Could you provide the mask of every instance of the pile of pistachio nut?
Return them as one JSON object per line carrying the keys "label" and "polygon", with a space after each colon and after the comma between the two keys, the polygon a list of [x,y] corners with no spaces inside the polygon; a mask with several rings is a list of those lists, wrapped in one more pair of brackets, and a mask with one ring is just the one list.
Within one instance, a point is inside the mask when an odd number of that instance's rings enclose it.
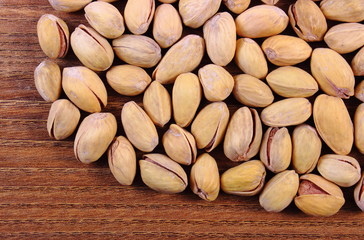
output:
{"label": "pile of pistachio nut", "polygon": [[[287,12],[276,6],[279,0],[222,0],[130,0],[126,1],[48,0],[53,8],[60,11],[71,12],[83,10],[89,26],[81,24],[70,33],[67,25],[62,19],[50,14],[42,15],[36,25],[40,47],[48,57],[34,70],[35,86],[44,100],[52,102],[47,123],[48,134],[57,140],[67,139],[78,128],[74,142],[75,158],[85,164],[95,162],[106,152],[110,170],[120,184],[131,185],[135,177],[138,164],[142,181],[153,190],[165,193],[178,193],[184,191],[189,184],[193,192],[204,200],[214,201],[221,190],[226,193],[241,196],[259,195],[259,204],[269,212],[281,212],[292,202],[306,214],[317,216],[330,216],[338,212],[345,202],[341,187],[350,187],[356,185],[353,197],[360,209],[364,211],[364,196],[363,175],[358,160],[350,156],[354,143],[359,152],[364,153],[364,104],[358,105],[353,122],[344,101],[354,96],[364,102],[364,81],[360,82],[358,78],[364,75],[364,0],[302,0],[292,1]],[[106,80],[113,90],[124,96],[144,94],[142,106],[134,101],[125,102],[121,111],[121,123],[126,136],[116,136],[118,127],[115,115],[101,111],[107,105],[108,93],[98,73],[106,71]],[[210,154],[221,142],[226,157],[237,164],[220,175],[217,162]],[[61,69],[53,59],[66,57],[70,46],[82,65]],[[242,105],[232,114],[224,100],[231,95]],[[242,72],[234,77],[224,67],[233,61]],[[310,72],[294,66],[305,61],[310,61]],[[314,41],[324,41],[328,47],[311,49]],[[161,142],[166,154],[152,153]],[[329,148],[332,154],[322,154],[322,142]],[[113,66],[115,55],[126,64]],[[137,163],[136,150],[146,153]],[[355,55],[349,62],[341,55],[347,53]],[[160,139],[156,128],[167,129]],[[80,109],[90,114],[81,121]],[[201,67],[202,58],[207,58],[212,62]],[[287,28],[293,30],[291,35],[280,34]],[[276,175],[266,181],[267,170]],[[182,34],[188,28],[197,30],[187,30],[196,34]],[[68,99],[59,99],[63,91]],[[168,92],[165,84],[173,84]],[[206,106],[201,106],[201,100],[206,101]],[[180,165],[191,165],[190,169]],[[328,28],[328,22],[335,24]],[[275,97],[284,100],[274,101]]]}

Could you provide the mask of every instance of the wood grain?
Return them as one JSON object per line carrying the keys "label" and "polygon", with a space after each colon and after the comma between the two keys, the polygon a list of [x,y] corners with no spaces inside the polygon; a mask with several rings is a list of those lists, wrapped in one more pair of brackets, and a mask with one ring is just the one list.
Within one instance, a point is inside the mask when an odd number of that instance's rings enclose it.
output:
{"label": "wood grain", "polygon": [[[207,239],[294,239],[318,238],[327,239],[363,239],[363,215],[352,200],[353,188],[343,190],[347,201],[341,211],[335,216],[328,218],[318,218],[306,216],[292,204],[281,213],[267,213],[259,205],[257,197],[246,198],[222,194],[212,203],[201,200],[188,189],[183,193],[175,195],[159,194],[147,188],[142,182],[138,173],[133,186],[120,186],[111,174],[104,155],[96,164],[84,165],[74,159],[73,150],[74,135],[64,141],[54,141],[47,135],[46,122],[50,104],[43,101],[35,89],[33,77],[33,70],[45,57],[37,42],[36,27],[37,21],[42,14],[51,13],[63,18],[68,24],[71,32],[79,23],[87,23],[81,12],[68,14],[54,11],[49,5],[47,0],[0,0],[0,69],[1,79],[0,106],[0,239],[144,239],[148,238],[161,239],[194,239],[198,238]],[[122,97],[108,87],[109,103],[105,111],[112,112],[117,118],[120,127],[120,111],[123,104],[130,98]],[[224,158],[221,145],[211,154],[217,159],[220,173],[235,164]],[[63,67],[80,64],[71,51],[65,60],[56,61]],[[232,113],[240,106],[231,96],[227,101]],[[351,99],[346,102],[352,115],[359,100]],[[355,148],[351,154],[356,157],[364,167],[363,157]],[[114,4],[122,11],[126,1],[119,1]],[[240,73],[234,64],[229,64],[228,69],[235,73]],[[184,31],[184,34],[192,32],[201,34],[201,29]],[[304,69],[309,70],[309,62],[299,64]],[[131,98],[141,104],[142,96]],[[282,7],[286,10],[288,1],[282,1]],[[354,54],[349,54],[344,56],[350,61]],[[166,129],[159,129],[159,135],[163,134]],[[115,60],[115,64],[120,64],[121,60]],[[117,134],[124,134],[120,128]],[[289,28],[285,33],[293,33]],[[313,46],[322,46],[321,42]],[[155,151],[162,151],[161,146]],[[203,64],[209,61],[206,57]],[[259,4],[257,0],[252,4]],[[222,11],[227,9],[221,6]]]}

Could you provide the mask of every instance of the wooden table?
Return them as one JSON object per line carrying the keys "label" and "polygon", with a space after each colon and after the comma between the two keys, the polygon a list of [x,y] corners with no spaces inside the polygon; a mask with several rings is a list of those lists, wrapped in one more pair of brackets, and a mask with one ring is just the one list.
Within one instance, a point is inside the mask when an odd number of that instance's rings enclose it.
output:
{"label": "wooden table", "polygon": [[[69,25],[71,31],[80,23],[87,23],[81,12],[68,14],[54,11],[45,0],[0,0],[0,79],[1,83],[0,100],[0,239],[130,239],[153,238],[194,239],[198,238],[209,239],[225,238],[244,239],[286,239],[299,238],[364,239],[364,216],[354,203],[352,195],[353,188],[345,189],[346,203],[340,213],[332,217],[322,218],[306,216],[292,204],[281,213],[267,213],[259,206],[258,197],[245,198],[221,193],[215,202],[207,202],[200,199],[188,188],[183,194],[170,195],[157,193],[147,188],[142,182],[138,172],[133,186],[120,186],[110,172],[105,156],[94,164],[85,165],[77,161],[73,154],[73,136],[66,141],[54,141],[47,135],[46,122],[50,104],[43,101],[35,89],[33,77],[33,70],[45,57],[38,44],[36,32],[36,22],[42,14],[51,13],[63,18]],[[109,103],[105,110],[114,113],[120,126],[120,112],[122,105],[128,98],[124,98],[108,87]],[[211,154],[217,158],[221,173],[234,164],[223,157],[221,145]],[[57,61],[62,67],[80,64],[71,52],[66,60]],[[231,109],[240,106],[231,96],[228,101]],[[359,101],[353,99],[348,102],[352,113]],[[364,158],[354,150],[354,154],[363,165]],[[132,99],[141,102],[141,96]],[[166,129],[160,129],[161,135]],[[116,64],[122,63],[116,59]],[[118,134],[123,134],[120,128]],[[302,66],[308,66],[307,62]]]}

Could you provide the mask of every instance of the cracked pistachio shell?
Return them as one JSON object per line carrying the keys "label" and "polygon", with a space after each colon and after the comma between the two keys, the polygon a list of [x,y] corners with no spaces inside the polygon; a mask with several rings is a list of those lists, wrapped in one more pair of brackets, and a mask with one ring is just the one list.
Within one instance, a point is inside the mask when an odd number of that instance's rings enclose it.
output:
{"label": "cracked pistachio shell", "polygon": [[145,70],[139,67],[131,65],[126,64],[124,65],[114,66],[107,71],[106,76],[107,81],[112,88],[117,92],[122,95],[129,96],[135,96],[140,94],[144,92],[144,91],[151,82],[151,78],[150,77]]}
{"label": "cracked pistachio shell", "polygon": [[364,171],[360,180],[356,186],[354,192],[354,198],[357,205],[363,212],[364,210]]}
{"label": "cracked pistachio shell", "polygon": [[354,95],[354,88],[355,80],[352,69],[345,59],[339,54],[333,50],[326,48],[317,48],[312,52],[311,63],[311,71],[313,75],[317,81],[320,87],[325,93],[329,95],[347,99]]}
{"label": "cracked pistachio shell", "polygon": [[193,165],[191,169],[190,178],[190,185],[193,192],[201,198],[207,201],[214,201],[218,196],[220,188],[220,179],[218,167],[215,159],[208,154],[204,153],[198,157],[196,161]]}
{"label": "cracked pistachio shell", "polygon": [[361,0],[352,0],[348,1],[338,0],[324,0],[320,2],[320,7],[323,13],[327,19],[332,20],[346,22],[360,22],[364,20],[364,2]]}
{"label": "cracked pistachio shell", "polygon": [[354,132],[355,144],[358,150],[363,154],[364,154],[364,111],[364,102],[357,107],[357,108],[355,112],[354,119]]}
{"label": "cracked pistachio shell", "polygon": [[362,47],[357,53],[354,57],[351,63],[351,65],[353,72],[355,76],[364,76],[364,47]]}
{"label": "cracked pistachio shell", "polygon": [[324,94],[320,94],[316,99],[314,103],[313,110],[313,116],[316,128],[319,134],[323,140],[336,154],[345,155],[349,154],[352,148],[354,137],[354,133],[353,124],[347,109],[342,99],[335,97],[329,96]]}
{"label": "cracked pistachio shell", "polygon": [[179,12],[182,18],[184,25],[185,25],[192,28],[196,28],[200,27],[217,12],[220,6],[221,2],[221,0],[198,0],[200,1],[192,0],[180,0],[179,3]]}
{"label": "cracked pistachio shell", "polygon": [[220,66],[225,66],[230,63],[233,59],[235,54],[236,46],[236,28],[234,20],[230,13],[226,12],[218,13],[206,22],[203,27],[203,32],[206,45],[207,54],[213,63]]}
{"label": "cracked pistachio shell", "polygon": [[156,146],[158,145],[159,141],[158,134],[155,126],[152,121],[149,117],[140,106],[139,106],[133,101],[128,101],[123,107],[121,113],[121,119],[123,127],[127,137],[134,147],[144,152],[149,152],[153,151]]}
{"label": "cracked pistachio shell", "polygon": [[262,138],[262,125],[258,114],[255,109],[250,109],[247,107],[241,107],[235,112],[231,118],[225,135],[224,144],[224,153],[230,160],[238,162],[241,161],[246,161],[255,156],[259,151]]}
{"label": "cracked pistachio shell", "polygon": [[[364,45],[364,24],[356,23],[344,23],[333,26],[326,34],[324,40],[329,47],[337,52],[341,54],[349,53],[354,51],[358,49]],[[364,15],[364,9],[363,12]]]}
{"label": "cracked pistachio shell", "polygon": [[273,102],[274,98],[273,94],[269,86],[259,79],[256,78],[247,74],[242,74],[234,76],[235,83],[233,91],[234,97],[241,103],[247,106],[254,107],[265,107],[269,105]]}
{"label": "cracked pistachio shell", "polygon": [[228,9],[232,12],[236,14],[239,14],[246,10],[250,4],[251,0],[222,0],[222,1]]}
{"label": "cracked pistachio shell", "polygon": [[153,122],[158,126],[162,127],[170,121],[172,113],[170,112],[172,111],[171,98],[168,92],[164,86],[157,81],[153,81],[146,90],[144,94],[143,101],[143,105],[146,112]]}
{"label": "cracked pistachio shell", "polygon": [[112,48],[108,41],[104,38],[98,33],[94,30],[81,24],[74,31],[71,35],[71,45],[74,52],[78,59],[87,67],[95,71],[104,71],[108,69],[112,65],[114,58],[114,53]]}
{"label": "cracked pistachio shell", "polygon": [[171,124],[169,128],[163,136],[162,141],[165,151],[170,158],[175,161],[181,164],[185,165],[189,165],[195,162],[197,155],[197,151],[196,142],[192,134],[187,131],[179,126],[175,124]]}
{"label": "cracked pistachio shell", "polygon": [[226,193],[241,196],[253,196],[259,193],[263,188],[265,182],[266,172],[265,168],[262,162],[258,160],[250,160],[252,161],[245,162],[239,165],[229,169],[222,174],[221,179],[221,189]]}
{"label": "cracked pistachio shell", "polygon": [[274,103],[265,108],[261,113],[261,119],[264,124],[268,126],[278,127],[298,125],[304,122],[309,119],[312,114],[312,106],[310,102],[305,98],[286,98],[288,99],[281,100]]}
{"label": "cracked pistachio shell", "polygon": [[195,138],[197,145],[197,149],[204,149],[208,152],[211,152],[222,140],[225,134],[229,119],[229,111],[227,105],[223,102],[215,102],[208,105],[201,110],[198,114],[193,122],[191,127],[191,131]]}
{"label": "cracked pistachio shell", "polygon": [[355,97],[361,101],[364,102],[364,80],[362,80],[355,88]]}
{"label": "cracked pistachio shell", "polygon": [[289,167],[291,161],[292,149],[292,145],[291,138],[289,134],[288,129],[284,127],[283,128],[271,127],[268,128],[263,137],[260,149],[260,159],[269,170],[275,173],[281,172],[285,170]]}
{"label": "cracked pistachio shell", "polygon": [[110,144],[114,138],[116,134],[117,130],[117,123],[115,118],[113,114],[109,113],[93,113],[86,117],[81,123],[78,130],[75,138],[74,147],[74,152],[77,160],[87,164],[93,162],[97,161],[107,150]]}
{"label": "cracked pistachio shell", "polygon": [[319,7],[311,0],[297,0],[294,4],[290,5],[288,12],[290,23],[293,29],[298,36],[306,41],[310,42],[317,41],[322,41],[327,30],[327,24],[326,19]]}
{"label": "cracked pistachio shell", "polygon": [[259,79],[266,78],[268,71],[268,66],[267,61],[262,50],[258,44],[252,39],[248,38],[241,38],[237,40],[236,47],[235,62],[238,66],[243,72]]}
{"label": "cracked pistachio shell", "polygon": [[286,66],[295,65],[302,62],[306,60],[311,56],[312,50],[309,44],[300,38],[286,35],[277,35],[268,38],[263,42],[262,47],[263,50],[266,55],[268,60],[272,63],[278,66]]}
{"label": "cracked pistachio shell", "polygon": [[188,180],[187,175],[183,168],[177,163],[172,160],[166,156],[161,154],[147,154],[143,156],[143,159],[139,160],[140,171],[143,182],[150,188],[154,190],[159,192],[172,194],[173,193],[179,193],[185,190],[188,184]]}
{"label": "cracked pistachio shell", "polygon": [[118,182],[122,185],[130,185],[132,184],[136,174],[136,154],[132,145],[126,137],[119,136],[114,139],[108,150],[108,161],[109,167],[113,175]]}
{"label": "cracked pistachio shell", "polygon": [[173,83],[180,74],[189,72],[194,70],[200,63],[203,57],[205,49],[205,44],[203,38],[197,35],[191,34],[186,36],[179,41],[170,48],[164,56],[156,68],[153,73],[153,78],[160,83],[165,84]]}
{"label": "cracked pistachio shell", "polygon": [[153,25],[153,36],[154,38],[162,48],[167,48],[171,46],[180,39],[182,35],[183,27],[181,19],[176,9],[170,4],[162,4],[156,8]]}
{"label": "cracked pistachio shell", "polygon": [[234,80],[230,73],[221,66],[212,64],[209,64],[199,69],[198,74],[206,99],[212,102],[217,101],[222,101],[226,99],[231,93],[234,87]]}
{"label": "cracked pistachio shell", "polygon": [[195,74],[191,73],[184,73],[177,77],[173,86],[172,95],[172,102],[174,119],[177,124],[182,127],[186,127],[189,126],[193,119],[200,104],[202,96],[202,90],[199,79]]}
{"label": "cracked pistachio shell", "polygon": [[242,37],[255,38],[259,38],[272,36],[280,33],[285,30],[288,24],[289,19],[285,12],[281,9],[275,6],[267,5],[259,5],[250,8],[243,12],[237,17],[235,21],[237,30],[237,34]]}
{"label": "cracked pistachio shell", "polygon": [[133,65],[145,68],[150,68],[155,66],[160,61],[161,57],[161,49],[157,43],[153,39],[146,36],[128,34],[124,34],[118,38],[113,40],[112,45],[116,55],[122,60],[127,63]]}
{"label": "cracked pistachio shell", "polygon": [[38,20],[37,27],[37,31],[38,39],[40,46],[43,51],[48,57],[53,59],[65,57],[68,51],[70,42],[69,41],[69,30],[67,24],[61,19],[51,14],[45,14]]}
{"label": "cracked pistachio shell", "polygon": [[343,193],[339,187],[333,183],[328,181],[322,177],[318,175],[311,174],[307,174],[300,177],[300,183],[297,195],[294,200],[295,204],[300,210],[309,215],[318,216],[323,216],[327,217],[336,214],[345,203]]}
{"label": "cracked pistachio shell", "polygon": [[143,34],[147,31],[152,20],[154,15],[155,9],[155,0],[128,0],[125,7],[124,14],[125,22],[129,30],[134,34]]}
{"label": "cracked pistachio shell", "polygon": [[297,173],[301,174],[305,174],[311,172],[315,169],[316,165],[321,153],[322,143],[320,138],[317,133],[316,129],[306,124],[303,124],[296,127],[293,132],[292,137],[292,145],[293,149],[292,156],[292,163],[293,167]]}
{"label": "cracked pistachio shell", "polygon": [[297,67],[289,66],[284,66],[286,67],[281,67],[274,70],[267,75],[266,79],[268,84],[274,92],[281,96],[288,98],[295,97],[309,97],[315,94],[318,90],[318,85],[316,81],[310,74],[303,70]]}
{"label": "cracked pistachio shell", "polygon": [[87,68],[82,66],[76,67],[68,67],[63,69],[62,87],[64,91],[70,100],[78,107],[83,110],[87,112],[100,112],[104,106],[106,107],[108,98],[106,89],[104,84],[100,78],[96,73],[91,70]]}
{"label": "cracked pistachio shell", "polygon": [[48,0],[50,4],[54,9],[58,11],[69,12],[74,12],[78,11],[82,9],[93,0],[53,0]]}
{"label": "cracked pistachio shell", "polygon": [[60,96],[62,90],[61,77],[61,71],[57,63],[50,60],[46,59],[39,64],[36,68],[34,72],[34,80],[36,88],[38,92],[45,101],[49,102],[53,102],[57,100]]}
{"label": "cracked pistachio shell", "polygon": [[57,140],[61,140],[65,139],[71,135],[72,135],[75,130],[76,129],[80,119],[80,112],[78,108],[72,104],[69,100],[65,99],[61,99],[54,102],[51,106],[48,117],[47,124],[47,129],[50,137],[54,138]]}
{"label": "cracked pistachio shell", "polygon": [[360,166],[358,162],[355,158],[349,156],[332,154],[326,154],[328,155],[321,156],[317,164],[317,168],[320,174],[326,179],[342,187],[350,187],[357,183],[361,176],[361,170]]}
{"label": "cracked pistachio shell", "polygon": [[262,192],[259,197],[259,203],[266,211],[271,212],[280,212],[286,208],[293,200],[298,190],[299,184],[299,177],[297,173],[293,170],[286,170],[286,171],[279,173],[269,180],[264,187]]}
{"label": "cracked pistachio shell", "polygon": [[84,9],[85,13],[85,17],[89,24],[99,33],[103,36],[107,38],[113,39],[119,37],[124,33],[125,29],[124,24],[124,20],[121,14],[118,9],[111,4],[101,1],[96,1],[87,5]]}

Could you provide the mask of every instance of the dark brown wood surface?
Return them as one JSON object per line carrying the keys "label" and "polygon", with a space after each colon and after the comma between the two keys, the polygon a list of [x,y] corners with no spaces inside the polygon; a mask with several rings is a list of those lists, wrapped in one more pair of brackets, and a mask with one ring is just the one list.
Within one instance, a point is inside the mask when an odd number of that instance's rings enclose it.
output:
{"label": "dark brown wood surface", "polygon": [[[346,202],[343,208],[337,215],[327,218],[307,217],[292,204],[281,213],[267,213],[259,206],[258,197],[245,198],[221,193],[215,202],[206,202],[198,198],[189,188],[181,194],[170,195],[157,193],[147,188],[142,182],[138,172],[133,186],[120,186],[109,170],[105,155],[95,164],[85,165],[77,161],[73,154],[73,143],[74,135],[65,141],[54,141],[47,135],[46,122],[50,104],[43,101],[35,89],[33,77],[33,70],[45,57],[38,44],[36,32],[36,22],[42,14],[51,13],[63,18],[68,24],[71,32],[79,23],[86,23],[82,12],[68,14],[55,11],[50,7],[47,0],[0,0],[0,190],[0,239],[140,239],[144,238],[173,239],[220,239],[224,238],[241,239],[290,239],[297,238],[364,239],[364,215],[356,206],[353,199],[353,188],[344,189]],[[114,113],[121,129],[120,112],[123,104],[130,99],[119,95],[108,86],[109,104],[105,110]],[[217,160],[221,173],[228,168],[235,165],[223,157],[221,146],[211,153]],[[71,51],[65,60],[57,60],[62,67],[80,65]],[[352,114],[359,101],[352,99],[346,102]],[[232,112],[240,105],[230,96],[228,103]],[[352,155],[356,157],[364,167],[364,158],[354,147]],[[125,1],[119,1],[114,4],[122,10]],[[130,98],[141,103],[141,96]],[[300,65],[307,69],[308,61]],[[229,68],[236,72],[236,68],[232,64]],[[117,134],[124,134],[120,128]],[[188,30],[196,33],[200,30]],[[166,129],[160,129],[161,135]],[[122,63],[117,59],[115,64]],[[163,151],[160,147],[156,151]]]}

